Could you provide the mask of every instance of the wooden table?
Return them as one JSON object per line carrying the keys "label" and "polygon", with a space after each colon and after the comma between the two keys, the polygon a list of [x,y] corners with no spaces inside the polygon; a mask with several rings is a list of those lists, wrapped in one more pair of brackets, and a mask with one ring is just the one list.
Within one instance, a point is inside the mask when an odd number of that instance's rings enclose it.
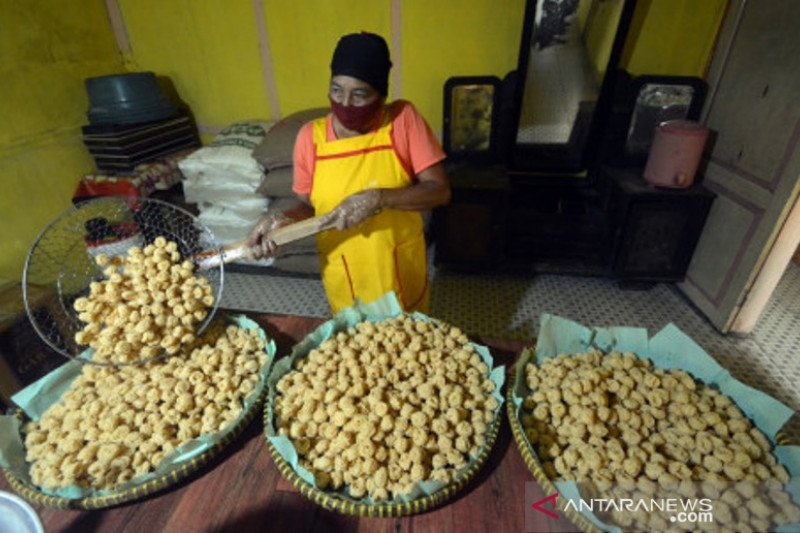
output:
{"label": "wooden table", "polygon": [[[280,475],[267,449],[260,416],[228,450],[188,480],[148,499],[104,510],[90,511],[67,511],[44,508],[38,509],[46,531],[115,531],[149,532],[154,531],[210,531],[217,532],[276,531],[463,532],[578,531],[564,516],[557,520],[537,512],[528,530],[525,523],[526,497],[526,482],[534,493],[531,503],[545,497],[516,448],[504,410],[503,421],[498,439],[488,460],[479,474],[455,499],[427,513],[403,518],[364,518],[348,517],[324,510],[304,497]],[[295,316],[250,314],[277,343],[279,357],[289,353],[292,346],[319,325],[323,320]],[[479,343],[489,346],[496,362],[510,368],[524,346],[523,342],[476,339]],[[3,477],[0,489],[11,490]]]}

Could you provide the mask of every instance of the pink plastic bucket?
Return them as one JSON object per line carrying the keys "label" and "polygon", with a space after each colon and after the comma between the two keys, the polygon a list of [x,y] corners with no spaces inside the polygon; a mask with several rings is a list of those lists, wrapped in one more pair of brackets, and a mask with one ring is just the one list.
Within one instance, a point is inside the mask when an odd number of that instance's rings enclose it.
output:
{"label": "pink plastic bucket", "polygon": [[691,186],[701,159],[703,150],[707,140],[709,132],[707,128],[696,122],[685,120],[674,120],[661,123],[657,126],[644,173],[645,180],[650,184],[661,187],[684,188]]}

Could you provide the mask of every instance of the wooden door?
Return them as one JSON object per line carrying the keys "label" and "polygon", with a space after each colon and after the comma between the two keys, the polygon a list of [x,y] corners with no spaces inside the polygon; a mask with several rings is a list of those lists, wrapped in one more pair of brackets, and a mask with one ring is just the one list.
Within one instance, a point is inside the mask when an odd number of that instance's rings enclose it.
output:
{"label": "wooden door", "polygon": [[720,331],[727,333],[797,196],[800,183],[800,30],[796,24],[800,19],[800,2],[793,0],[732,0],[709,71],[710,89],[704,112],[705,122],[712,131],[711,150],[704,173],[704,184],[717,194],[684,282],[678,286]]}

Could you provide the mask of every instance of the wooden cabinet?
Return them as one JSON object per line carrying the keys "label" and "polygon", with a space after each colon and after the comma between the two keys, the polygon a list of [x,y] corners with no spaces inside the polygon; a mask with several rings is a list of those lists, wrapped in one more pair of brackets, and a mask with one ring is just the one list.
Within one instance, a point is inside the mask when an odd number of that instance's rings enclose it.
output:
{"label": "wooden cabinet", "polygon": [[596,188],[586,183],[574,182],[569,186],[559,185],[556,180],[533,182],[524,176],[514,176],[509,196],[508,223],[506,230],[506,254],[515,271],[529,270],[538,273],[556,273],[590,275],[607,275],[609,230],[604,206],[604,195]]}
{"label": "wooden cabinet", "polygon": [[594,179],[562,186],[556,179],[535,181],[521,176],[509,176],[503,167],[462,166],[448,170],[453,193],[450,205],[437,209],[434,214],[434,229],[436,241],[435,264],[454,270],[484,272],[495,270],[510,272],[580,274],[611,277],[627,281],[679,281],[683,279],[715,195],[699,183],[687,189],[664,189],[650,186],[636,170],[602,168]]}
{"label": "wooden cabinet", "polygon": [[505,244],[509,183],[503,167],[460,166],[448,168],[452,194],[451,204],[434,210],[433,223],[436,246],[435,251],[435,264],[456,270],[469,271],[486,271],[497,267],[505,261]]}
{"label": "wooden cabinet", "polygon": [[[11,396],[20,390],[66,362],[66,359],[51,348],[41,339],[27,315],[23,301],[22,285],[15,283],[0,287],[0,406],[5,408],[12,407]],[[28,303],[40,319],[51,320],[53,316],[61,316],[60,301],[49,288],[28,284]]]}
{"label": "wooden cabinet", "polygon": [[613,261],[611,271],[613,277],[624,280],[651,281],[678,281],[683,280],[715,195],[702,185],[697,184],[685,189],[669,189],[653,187],[644,180],[639,172],[608,168],[602,170],[603,176],[609,180],[610,190],[607,210],[612,228]]}

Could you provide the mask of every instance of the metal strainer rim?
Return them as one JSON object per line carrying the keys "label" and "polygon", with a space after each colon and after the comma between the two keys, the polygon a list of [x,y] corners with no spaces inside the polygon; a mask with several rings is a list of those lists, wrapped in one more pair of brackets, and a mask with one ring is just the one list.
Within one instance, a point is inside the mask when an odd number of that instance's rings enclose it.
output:
{"label": "metal strainer rim", "polygon": [[[72,215],[91,202],[111,201],[147,203],[165,206],[184,215],[195,224],[196,228],[202,233],[207,233],[213,246],[208,249],[216,249],[222,252],[222,246],[212,231],[196,216],[180,206],[154,198],[135,196],[105,196],[84,201],[63,211],[46,225],[39,233],[28,251],[23,269],[22,282],[22,292],[24,305],[28,319],[41,339],[53,350],[71,361],[76,360],[86,364],[114,367],[140,365],[169,357],[165,351],[156,356],[127,363],[107,363],[95,361],[81,356],[88,350],[94,350],[88,347],[79,354],[72,354],[68,350],[57,345],[48,333],[44,331],[34,316],[34,310],[29,295],[29,286],[28,279],[30,263],[35,250],[49,230],[63,220]],[[224,266],[221,261],[219,266],[213,270],[219,270],[219,280],[214,303],[204,320],[195,329],[195,336],[199,337],[212,321],[218,310],[224,287]]]}

